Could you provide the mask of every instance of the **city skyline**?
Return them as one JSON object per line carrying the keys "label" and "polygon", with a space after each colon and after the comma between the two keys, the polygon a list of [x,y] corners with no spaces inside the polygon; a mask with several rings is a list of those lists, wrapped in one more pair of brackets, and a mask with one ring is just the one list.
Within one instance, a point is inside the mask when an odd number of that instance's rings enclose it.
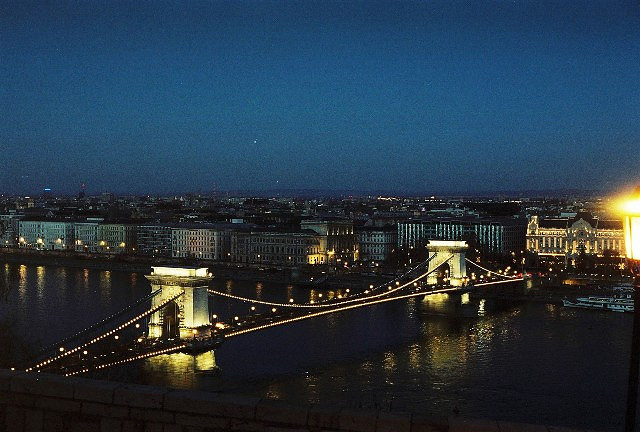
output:
{"label": "city skyline", "polygon": [[211,3],[139,2],[41,4],[24,2],[6,3],[0,34],[0,108],[3,157],[0,163],[0,193],[34,194],[49,186],[54,193],[74,194],[85,181],[90,192],[169,193],[179,191],[275,190],[382,191],[405,194],[488,193],[492,192],[561,189],[616,190],[634,178],[640,134],[640,84],[637,80],[640,12],[636,1],[486,2],[481,5],[470,2],[217,2]]}

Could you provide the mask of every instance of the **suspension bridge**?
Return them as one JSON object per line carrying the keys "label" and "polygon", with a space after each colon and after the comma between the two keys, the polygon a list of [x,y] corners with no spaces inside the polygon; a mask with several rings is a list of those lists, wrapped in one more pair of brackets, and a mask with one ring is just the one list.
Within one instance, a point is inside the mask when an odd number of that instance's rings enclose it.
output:
{"label": "suspension bridge", "polygon": [[[104,369],[164,354],[183,352],[196,354],[216,349],[227,339],[270,328],[383,303],[442,293],[466,293],[478,287],[523,281],[522,277],[495,272],[465,257],[466,243],[458,241],[431,241],[428,247],[429,257],[390,281],[353,292],[349,289],[331,298],[297,304],[294,299],[281,303],[249,298],[211,289],[209,285],[213,276],[204,268],[154,267],[152,274],[148,276],[152,289],[150,294],[122,310],[44,349],[34,361],[22,369],[31,372],[49,372],[71,376]],[[209,297],[217,297],[245,303],[250,306],[250,314],[243,316],[236,316],[225,322],[218,320],[218,315],[209,309]],[[477,282],[467,276],[467,262],[499,280]],[[130,317],[131,313],[150,301],[151,307]],[[446,273],[441,271],[445,265],[449,267]]]}

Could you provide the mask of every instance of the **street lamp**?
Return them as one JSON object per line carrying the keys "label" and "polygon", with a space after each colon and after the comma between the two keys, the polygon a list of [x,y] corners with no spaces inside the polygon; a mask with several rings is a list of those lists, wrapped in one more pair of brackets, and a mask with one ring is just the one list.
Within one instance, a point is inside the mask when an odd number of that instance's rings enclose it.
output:
{"label": "street lamp", "polygon": [[632,340],[629,369],[626,416],[625,419],[625,431],[630,432],[634,431],[635,426],[638,386],[638,381],[640,362],[640,317],[637,316],[640,314],[640,186],[632,196],[621,205],[623,219],[627,265],[634,277],[633,283],[634,289],[634,310]]}

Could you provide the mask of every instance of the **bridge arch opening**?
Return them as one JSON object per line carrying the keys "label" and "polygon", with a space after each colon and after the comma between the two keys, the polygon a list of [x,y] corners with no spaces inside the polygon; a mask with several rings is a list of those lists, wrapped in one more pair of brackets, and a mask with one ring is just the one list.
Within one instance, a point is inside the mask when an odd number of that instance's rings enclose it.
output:
{"label": "bridge arch opening", "polygon": [[450,263],[444,263],[437,268],[436,273],[436,285],[449,285],[449,281],[451,273],[451,268],[449,264]]}
{"label": "bridge arch opening", "polygon": [[180,338],[179,324],[180,326],[179,313],[180,311],[179,306],[176,301],[171,301],[162,309],[161,316],[162,327],[161,332],[161,338],[166,339]]}

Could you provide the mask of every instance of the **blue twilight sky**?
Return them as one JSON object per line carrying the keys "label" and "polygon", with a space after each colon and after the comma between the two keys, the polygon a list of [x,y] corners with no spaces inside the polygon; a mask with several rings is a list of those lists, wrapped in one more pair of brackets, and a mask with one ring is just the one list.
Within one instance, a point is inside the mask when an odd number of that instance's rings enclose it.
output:
{"label": "blue twilight sky", "polygon": [[33,193],[50,186],[55,192],[76,192],[84,181],[89,193],[104,191],[146,193],[236,189],[313,188],[320,189],[384,190],[402,193],[438,193],[563,188],[613,188],[637,178],[640,159],[640,4],[635,0],[565,0],[281,1],[23,1],[0,1],[0,193]]}

